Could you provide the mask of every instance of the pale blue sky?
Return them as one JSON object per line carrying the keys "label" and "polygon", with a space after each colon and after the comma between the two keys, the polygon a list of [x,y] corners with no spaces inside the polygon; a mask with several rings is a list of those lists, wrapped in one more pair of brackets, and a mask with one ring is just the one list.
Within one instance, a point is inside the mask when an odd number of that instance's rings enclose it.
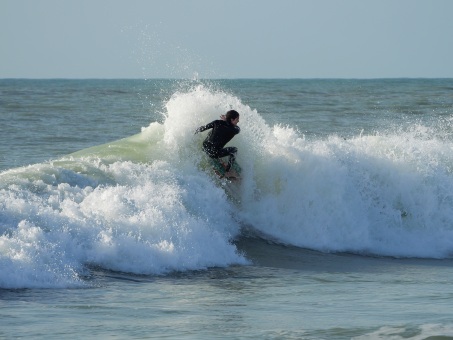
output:
{"label": "pale blue sky", "polygon": [[375,78],[398,77],[453,77],[453,0],[198,0],[0,0],[0,78],[188,78],[197,74],[201,78]]}

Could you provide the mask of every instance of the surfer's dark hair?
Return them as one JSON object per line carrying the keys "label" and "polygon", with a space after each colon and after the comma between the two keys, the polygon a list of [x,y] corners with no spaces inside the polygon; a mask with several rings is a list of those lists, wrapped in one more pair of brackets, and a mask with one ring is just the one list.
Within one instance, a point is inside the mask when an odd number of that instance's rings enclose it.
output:
{"label": "surfer's dark hair", "polygon": [[239,117],[239,113],[238,112],[234,110],[231,110],[227,112],[225,117],[227,122],[231,123],[231,121]]}

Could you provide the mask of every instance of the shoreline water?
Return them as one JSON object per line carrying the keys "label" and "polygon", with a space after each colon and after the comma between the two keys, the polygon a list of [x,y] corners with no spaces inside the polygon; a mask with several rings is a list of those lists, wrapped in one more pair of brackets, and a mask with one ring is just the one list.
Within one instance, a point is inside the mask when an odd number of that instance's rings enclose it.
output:
{"label": "shoreline water", "polygon": [[372,258],[349,254],[329,254],[270,244],[256,239],[252,250],[249,241],[244,243],[251,251],[247,254],[254,264],[185,272],[162,276],[146,276],[92,269],[91,280],[97,284],[87,289],[38,289],[0,290],[2,304],[9,307],[3,314],[1,335],[5,338],[27,337],[52,339],[64,336],[82,336],[88,338],[117,336],[125,338],[246,338],[252,337],[317,339],[328,338],[342,339],[384,337],[419,339],[452,334],[453,328],[449,320],[451,260],[431,260]]}

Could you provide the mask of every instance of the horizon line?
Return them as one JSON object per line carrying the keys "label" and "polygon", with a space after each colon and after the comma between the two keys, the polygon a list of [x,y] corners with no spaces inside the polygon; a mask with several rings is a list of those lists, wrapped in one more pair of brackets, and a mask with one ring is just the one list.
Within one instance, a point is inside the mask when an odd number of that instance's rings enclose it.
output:
{"label": "horizon line", "polygon": [[110,77],[106,78],[94,77],[81,77],[79,78],[65,77],[0,77],[0,80],[174,80],[195,81],[218,80],[380,80],[403,79],[410,79],[415,80],[420,79],[453,79],[453,77],[445,76],[447,77],[420,77],[422,76],[414,77],[398,77],[393,77],[329,77],[257,77],[253,77],[221,78],[223,77],[215,78],[200,78],[192,79],[194,78],[160,77],[153,78],[145,77]]}

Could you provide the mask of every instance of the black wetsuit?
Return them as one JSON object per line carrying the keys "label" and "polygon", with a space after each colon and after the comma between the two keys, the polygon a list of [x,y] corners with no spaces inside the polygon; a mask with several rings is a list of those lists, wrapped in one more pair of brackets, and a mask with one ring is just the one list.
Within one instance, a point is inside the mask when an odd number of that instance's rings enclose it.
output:
{"label": "black wetsuit", "polygon": [[229,156],[228,164],[226,170],[228,172],[234,162],[237,149],[236,147],[224,147],[234,136],[240,132],[240,128],[232,124],[222,120],[216,120],[208,124],[197,129],[196,132],[201,132],[210,129],[212,129],[208,135],[203,143],[203,150],[207,153],[209,157],[214,158],[220,158],[224,157]]}

